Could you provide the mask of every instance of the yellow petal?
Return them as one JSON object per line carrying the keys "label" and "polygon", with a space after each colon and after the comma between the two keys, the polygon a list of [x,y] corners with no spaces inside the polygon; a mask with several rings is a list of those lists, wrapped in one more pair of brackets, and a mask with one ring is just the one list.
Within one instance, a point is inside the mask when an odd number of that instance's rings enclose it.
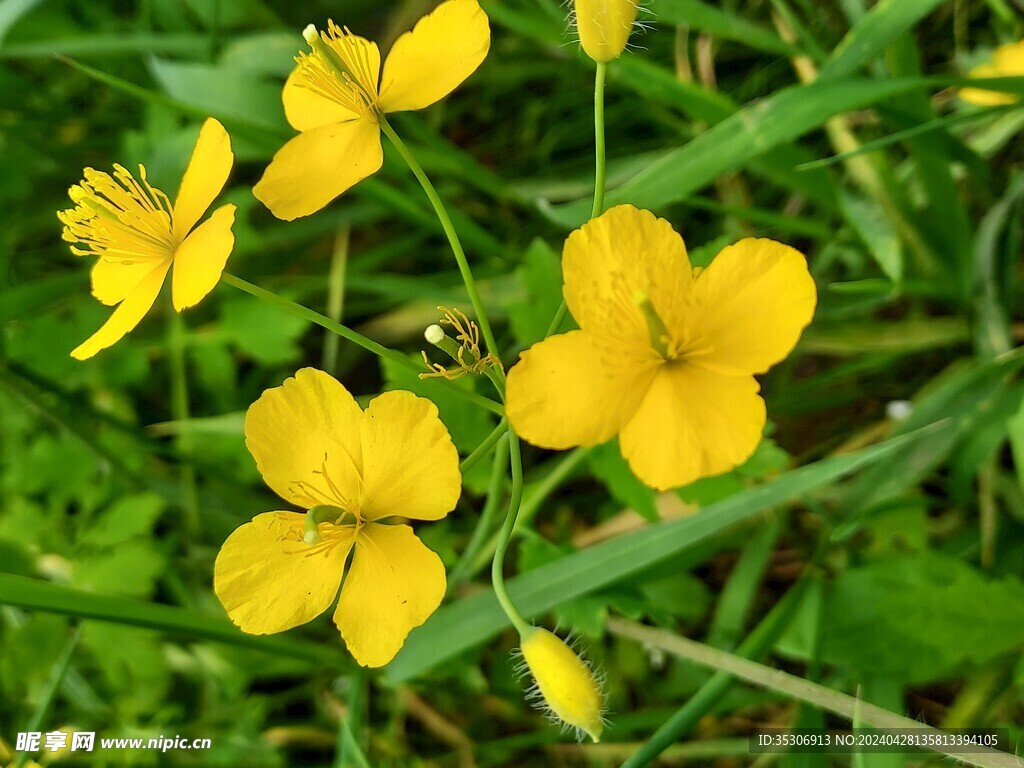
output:
{"label": "yellow petal", "polygon": [[394,515],[423,520],[435,520],[443,517],[454,508],[461,492],[461,476],[457,451],[444,424],[440,421],[437,408],[431,401],[406,391],[385,392],[372,400],[363,416],[361,435],[363,463],[363,484],[361,513],[364,519],[371,520]]}
{"label": "yellow petal", "polygon": [[383,160],[378,123],[368,118],[324,126],[299,134],[279,150],[253,190],[254,195],[279,219],[290,220],[316,212],[358,182],[379,170]]}
{"label": "yellow petal", "polygon": [[506,392],[506,413],[517,433],[530,443],[542,447],[556,449],[601,444],[617,434],[633,415],[654,375],[657,365],[653,357],[642,360],[630,358],[624,350],[584,331],[574,331],[541,341],[522,353],[520,361],[508,372]]}
{"label": "yellow petal", "polygon": [[408,525],[385,525],[369,522],[358,536],[352,561],[334,617],[349,650],[361,666],[380,667],[390,662],[401,648],[409,632],[424,622],[440,604],[446,590],[446,578],[443,564],[438,556],[424,545]]}
{"label": "yellow petal", "polygon": [[722,250],[694,283],[694,305],[700,309],[693,313],[690,323],[697,340],[698,351],[687,357],[692,362],[729,375],[760,373],[787,356],[799,340],[802,330],[811,322],[816,304],[816,286],[808,271],[806,258],[797,250],[772,240],[747,238]]}
{"label": "yellow petal", "polygon": [[993,53],[993,63],[999,71],[1008,76],[1019,76],[1024,75],[1024,40],[1014,43],[1009,43],[998,46]]}
{"label": "yellow petal", "polygon": [[660,369],[635,415],[620,434],[621,452],[638,478],[648,485],[660,490],[685,485],[702,477],[723,473],[744,462],[753,452],[760,441],[766,418],[765,404],[758,394],[759,384],[750,376],[728,377],[687,363],[672,363]]}
{"label": "yellow petal", "polygon": [[[305,85],[301,67],[296,67],[287,79],[282,92],[282,99],[286,117],[291,126],[299,131],[308,131],[322,126],[354,120],[358,118],[359,114],[343,106],[337,102],[326,98]],[[377,58],[377,66],[375,71],[379,71],[379,52]],[[371,51],[376,52],[376,45]]]}
{"label": "yellow petal", "polygon": [[341,582],[345,560],[352,545],[352,539],[337,538],[314,546],[303,542],[305,515],[281,511],[260,514],[234,531],[224,543],[216,559],[214,570],[214,590],[232,621],[248,634],[264,634],[280,632],[307,622],[325,611],[335,599]]}
{"label": "yellow petal", "polygon": [[569,235],[563,251],[564,294],[569,309],[582,329],[618,339],[632,346],[650,347],[650,331],[636,302],[643,296],[648,298],[668,329],[683,326],[686,309],[685,299],[691,280],[691,270],[684,242],[667,221],[630,205],[615,206]]}
{"label": "yellow petal", "polygon": [[419,21],[412,30],[401,35],[393,46],[384,64],[379,103],[385,113],[421,109],[443,98],[470,76],[484,60],[489,50],[490,34],[488,19],[476,0],[447,0]]}
{"label": "yellow petal", "polygon": [[72,351],[71,356],[76,359],[81,360],[90,358],[100,351],[111,346],[137,326],[156,300],[171,262],[168,258],[157,263],[146,276],[141,279],[130,294],[126,296],[103,326],[92,336]]}
{"label": "yellow petal", "polygon": [[[978,88],[965,88],[960,91],[961,98],[970,103],[980,106],[996,106],[1016,103],[1018,97],[1013,94]],[[975,68],[968,74],[972,78],[990,78],[999,77],[1003,74],[992,64],[985,64]]]}
{"label": "yellow petal", "polygon": [[173,220],[175,237],[179,240],[183,239],[220,193],[229,175],[234,158],[228,133],[217,119],[207,118],[202,127],[175,201]]}
{"label": "yellow petal", "polygon": [[245,421],[246,444],[268,486],[287,501],[307,509],[320,504],[331,504],[351,511],[358,497],[362,462],[359,431],[362,411],[346,388],[327,373],[304,367],[280,386],[266,390],[248,410]]}
{"label": "yellow petal", "polygon": [[[974,68],[968,75],[972,78],[991,78],[1003,76],[1024,76],[1024,41],[1000,45],[994,52],[990,62]],[[964,100],[980,106],[996,106],[1016,103],[1020,98],[1014,94],[976,88],[965,88],[959,93]]]}
{"label": "yellow petal", "polygon": [[116,260],[107,260],[101,257],[91,269],[90,276],[92,295],[105,305],[112,306],[122,302],[156,266],[157,260],[145,259],[132,263]]}
{"label": "yellow petal", "polygon": [[172,302],[175,310],[179,311],[197,304],[213,289],[219,280],[234,244],[232,229],[236,207],[231,203],[217,209],[211,217],[187,236],[177,249],[174,257],[172,277]]}

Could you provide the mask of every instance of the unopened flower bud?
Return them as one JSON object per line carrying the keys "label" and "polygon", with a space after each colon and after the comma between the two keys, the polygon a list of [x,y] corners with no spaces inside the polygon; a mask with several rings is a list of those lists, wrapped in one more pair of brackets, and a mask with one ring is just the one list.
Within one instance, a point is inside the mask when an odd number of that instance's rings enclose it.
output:
{"label": "unopened flower bud", "polygon": [[587,55],[597,62],[604,63],[617,59],[625,49],[638,11],[637,0],[574,0],[576,23],[581,44]]}
{"label": "unopened flower bud", "polygon": [[535,680],[537,690],[551,712],[566,724],[588,734],[595,743],[599,741],[604,723],[602,715],[603,697],[600,682],[587,663],[562,640],[546,629],[533,627],[521,639],[521,652],[526,665]]}

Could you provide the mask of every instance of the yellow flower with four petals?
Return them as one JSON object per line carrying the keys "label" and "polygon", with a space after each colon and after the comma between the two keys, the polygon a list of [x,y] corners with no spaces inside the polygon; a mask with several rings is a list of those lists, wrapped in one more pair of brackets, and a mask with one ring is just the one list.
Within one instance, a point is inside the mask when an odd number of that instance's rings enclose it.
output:
{"label": "yellow flower with four petals", "polygon": [[250,634],[276,633],[306,623],[325,611],[342,589],[333,618],[354,658],[363,666],[378,667],[388,663],[400,649],[411,629],[423,623],[440,604],[446,589],[445,569],[439,557],[422,543],[409,525],[385,521],[395,517],[437,521],[454,508],[462,489],[458,454],[433,402],[404,391],[389,391],[373,399],[364,412],[344,386],[323,371],[307,368],[262,395],[248,410],[245,422],[246,442],[267,485],[285,500],[309,512],[274,511],[259,515],[230,534],[217,557],[214,573],[214,590],[234,623]]}
{"label": "yellow flower with four petals", "polygon": [[683,241],[667,221],[627,204],[611,209],[572,233],[565,243],[562,262],[565,301],[581,329],[550,337],[530,347],[508,374],[506,412],[516,431],[531,444],[552,449],[598,445],[618,435],[622,453],[639,479],[657,489],[667,489],[730,470],[750,457],[760,440],[767,415],[755,376],[788,355],[813,316],[817,292],[803,255],[791,247],[766,239],[744,239],[722,250],[705,271],[692,270]]}
{"label": "yellow flower with four petals", "polygon": [[155,302],[168,271],[172,268],[172,303],[177,312],[197,304],[216,286],[234,244],[232,229],[236,207],[230,203],[219,207],[202,225],[195,226],[225,185],[233,163],[229,134],[215,118],[205,120],[173,205],[165,193],[149,184],[144,166],[139,165],[139,180],[121,166],[115,164],[113,176],[87,167],[82,181],[68,190],[75,207],[57,213],[63,227],[63,240],[85,247],[70,246],[75,255],[99,257],[90,274],[93,295],[105,305],[118,307],[100,330],[70,353],[78,360],[86,359],[112,345],[137,326]]}
{"label": "yellow flower with four petals", "polygon": [[304,34],[313,52],[299,55],[298,65],[287,80],[282,95],[286,116],[292,127],[301,132],[279,150],[252,192],[280,219],[290,220],[314,213],[361,180],[380,170],[383,159],[380,124],[384,114],[426,108],[451,92],[477,69],[488,53],[490,40],[488,19],[476,0],[446,0],[395,41],[382,69],[377,45],[329,22],[327,31],[318,32],[310,26]]}

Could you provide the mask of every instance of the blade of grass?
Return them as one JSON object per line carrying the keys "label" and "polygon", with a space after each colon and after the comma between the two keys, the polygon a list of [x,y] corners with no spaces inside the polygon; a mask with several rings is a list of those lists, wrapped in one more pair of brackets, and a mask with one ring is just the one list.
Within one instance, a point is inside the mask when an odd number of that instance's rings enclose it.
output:
{"label": "blade of grass", "polygon": [[[668,720],[660,727],[643,746],[623,763],[621,768],[640,768],[647,765],[672,744],[686,736],[703,716],[724,696],[735,681],[734,677],[723,671],[718,671]],[[786,630],[801,604],[812,579],[806,576],[790,589],[740,645],[736,655],[741,658],[756,659],[767,653]]]}
{"label": "blade of grass", "polygon": [[833,80],[851,74],[876,57],[891,42],[911,28],[946,0],[881,0],[855,24],[823,64],[819,73],[820,80]]}
{"label": "blade of grass", "polygon": [[176,635],[215,641],[272,654],[305,660],[334,669],[345,668],[351,665],[351,659],[338,648],[320,646],[311,642],[289,638],[247,635],[226,621],[177,607],[122,597],[116,597],[92,593],[53,583],[16,575],[0,573],[0,603],[33,610],[148,628]]}
{"label": "blade of grass", "polygon": [[[938,428],[933,426],[850,455],[832,457],[786,473],[773,481],[708,506],[698,515],[648,526],[630,534],[611,539],[518,576],[508,582],[509,593],[525,615],[536,615],[571,599],[600,589],[628,576],[702,544],[721,533],[751,521],[766,510],[791,500],[909,448],[925,436],[933,436]],[[388,668],[386,677],[397,683],[415,677],[498,633],[510,624],[491,593],[484,593],[461,600],[439,610],[421,627],[413,631],[401,652]]]}
{"label": "blade of grass", "polygon": [[[873,727],[889,729],[909,729],[935,736],[937,743],[942,743],[943,732],[920,722],[889,711],[787,673],[663,630],[655,629],[619,618],[609,618],[608,627],[612,633],[635,640],[682,659],[732,675],[755,685],[813,705],[849,720],[859,716],[860,721]],[[934,751],[979,768],[1022,768],[1024,762],[1018,757],[987,748],[976,747],[977,751],[965,752],[950,748],[929,747]]]}
{"label": "blade of grass", "polygon": [[718,38],[740,42],[754,49],[784,56],[798,55],[799,51],[782,40],[771,31],[749,22],[740,16],[717,8],[698,0],[652,0],[649,7],[658,24],[676,24],[685,25]]}

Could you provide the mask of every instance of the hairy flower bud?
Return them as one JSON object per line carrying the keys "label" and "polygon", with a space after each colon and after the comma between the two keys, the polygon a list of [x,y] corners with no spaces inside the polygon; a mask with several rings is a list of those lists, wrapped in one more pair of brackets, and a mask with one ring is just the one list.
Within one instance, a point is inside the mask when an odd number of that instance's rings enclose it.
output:
{"label": "hairy flower bud", "polygon": [[603,697],[600,682],[591,669],[567,644],[548,630],[541,628],[532,628],[521,638],[521,652],[527,668],[533,676],[536,684],[536,691],[553,714],[566,724],[588,734],[594,742],[599,742],[604,723],[602,715]]}
{"label": "hairy flower bud", "polygon": [[581,44],[587,55],[597,62],[604,63],[617,59],[625,49],[637,14],[637,0],[574,0],[576,23]]}

